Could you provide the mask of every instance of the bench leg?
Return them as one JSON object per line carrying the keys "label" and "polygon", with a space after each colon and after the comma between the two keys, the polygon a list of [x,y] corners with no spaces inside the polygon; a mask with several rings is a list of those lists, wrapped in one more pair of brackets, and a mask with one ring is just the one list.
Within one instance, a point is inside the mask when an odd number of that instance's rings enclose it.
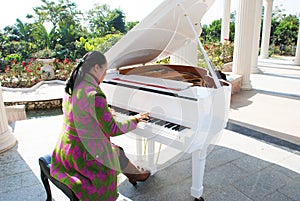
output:
{"label": "bench leg", "polygon": [[47,198],[46,201],[52,201],[51,189],[50,188],[49,182],[47,177],[41,169],[41,179],[44,186],[47,194]]}

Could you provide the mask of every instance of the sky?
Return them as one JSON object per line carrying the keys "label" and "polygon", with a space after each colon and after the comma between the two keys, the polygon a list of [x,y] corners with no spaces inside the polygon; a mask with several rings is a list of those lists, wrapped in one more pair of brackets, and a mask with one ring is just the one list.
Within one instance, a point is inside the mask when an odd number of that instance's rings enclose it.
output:
{"label": "sky", "polygon": [[[140,21],[144,18],[161,3],[164,1],[162,0],[100,0],[70,0],[77,4],[79,10],[84,11],[82,12],[89,10],[95,3],[104,4],[108,4],[110,7],[110,9],[119,8],[125,13],[126,19],[127,22],[132,21]],[[0,16],[0,29],[2,30],[6,25],[12,25],[16,23],[16,19],[18,18],[24,23],[29,21],[25,18],[27,14],[34,14],[33,7],[36,7],[42,5],[41,0],[10,0],[2,2]],[[202,19],[201,24],[210,24],[213,20],[220,19],[222,15],[223,0],[216,0],[211,7],[207,12]],[[277,6],[280,6],[281,9],[285,9],[285,13],[289,14],[293,14],[300,13],[300,0],[274,0],[273,9]],[[235,5],[238,0],[231,0],[231,12],[235,10]],[[50,0],[53,1],[58,1],[56,0]]]}

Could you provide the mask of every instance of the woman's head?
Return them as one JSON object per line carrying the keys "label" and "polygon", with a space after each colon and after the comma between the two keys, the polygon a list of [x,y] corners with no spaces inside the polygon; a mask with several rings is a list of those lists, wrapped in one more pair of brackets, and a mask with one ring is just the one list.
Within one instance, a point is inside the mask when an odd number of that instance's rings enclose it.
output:
{"label": "woman's head", "polygon": [[90,72],[93,67],[95,67],[95,65],[97,65],[101,68],[107,63],[106,59],[104,55],[98,51],[91,51],[93,52],[88,52],[88,53],[84,55],[80,62],[82,62],[81,67],[82,71],[85,72]]}
{"label": "woman's head", "polygon": [[98,83],[102,82],[106,73],[107,65],[107,61],[104,55],[101,53],[97,51],[91,51],[93,52],[89,52],[83,56],[83,58],[79,60],[79,62],[71,74],[69,80],[68,78],[66,86],[64,91],[70,95],[72,95],[73,90],[83,79],[86,74],[87,73],[91,74],[97,79]]}

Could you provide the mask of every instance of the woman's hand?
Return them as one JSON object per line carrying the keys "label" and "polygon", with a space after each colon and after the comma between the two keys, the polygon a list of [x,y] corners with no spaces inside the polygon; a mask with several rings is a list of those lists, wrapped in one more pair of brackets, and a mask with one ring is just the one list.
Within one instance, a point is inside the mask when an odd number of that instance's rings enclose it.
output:
{"label": "woman's hand", "polygon": [[149,120],[149,112],[144,112],[140,113],[134,116],[137,120],[139,122],[137,123],[142,122],[148,122]]}

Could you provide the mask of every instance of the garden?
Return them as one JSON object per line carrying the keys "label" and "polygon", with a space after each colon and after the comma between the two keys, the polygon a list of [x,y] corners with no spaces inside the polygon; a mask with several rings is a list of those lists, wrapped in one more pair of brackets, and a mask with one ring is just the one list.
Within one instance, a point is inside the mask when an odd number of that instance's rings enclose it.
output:
{"label": "garden", "polygon": [[[2,87],[21,88],[25,88],[33,86],[40,81],[53,79],[65,81],[76,64],[78,60],[87,52],[93,50],[98,50],[104,53],[121,38],[125,34],[139,22],[126,22],[124,12],[119,9],[113,9],[112,11],[108,5],[95,4],[91,9],[84,13],[78,9],[76,4],[69,0],[61,0],[58,2],[54,2],[47,0],[41,0],[41,5],[33,8],[35,14],[26,16],[28,22],[23,22],[17,18],[15,24],[6,26],[0,33],[0,82]],[[221,25],[221,19],[213,21],[210,25],[203,25],[200,38],[213,64],[218,70],[222,70],[223,65],[233,60],[234,34],[234,29],[235,13],[231,13],[230,34],[230,38],[224,43],[220,43]],[[294,48],[296,44],[299,22],[296,16],[282,14],[283,10],[276,8],[273,14],[269,56],[276,54],[291,56],[295,54]],[[44,59],[51,59],[50,65],[53,69],[54,75],[50,76],[48,72],[43,68],[45,66]],[[199,66],[205,66],[203,60],[199,60]],[[159,62],[167,62],[170,60],[166,59]],[[50,27],[46,27],[45,24],[50,24]]]}

